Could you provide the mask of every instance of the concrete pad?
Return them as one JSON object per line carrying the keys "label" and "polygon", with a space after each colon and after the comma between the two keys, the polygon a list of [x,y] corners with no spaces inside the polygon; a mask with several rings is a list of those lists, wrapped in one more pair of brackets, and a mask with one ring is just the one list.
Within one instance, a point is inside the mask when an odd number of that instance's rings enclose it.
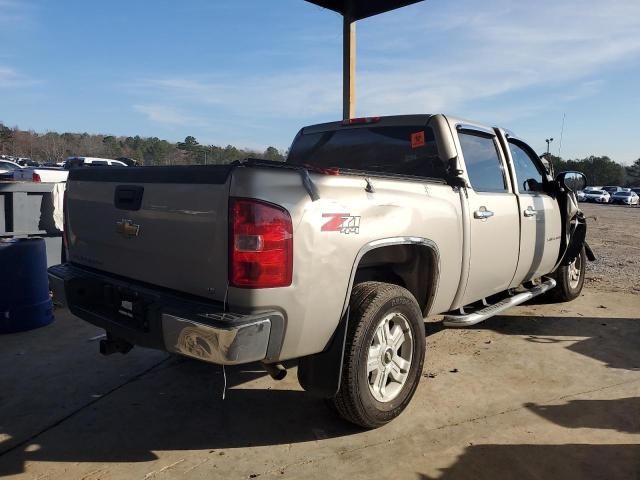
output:
{"label": "concrete pad", "polygon": [[[363,431],[341,421],[321,402],[301,392],[293,370],[283,382],[274,382],[257,366],[228,369],[226,399],[222,399],[224,376],[220,367],[138,349],[126,356],[98,357],[96,344],[86,340],[97,330],[67,316],[54,324],[60,335],[43,335],[37,330],[10,344],[15,353],[18,344],[32,352],[47,344],[46,359],[35,363],[31,354],[0,357],[15,364],[9,413],[5,418],[6,395],[2,394],[2,431],[12,437],[0,447],[9,451],[0,457],[0,473],[18,478],[336,478],[473,478],[486,479],[571,478],[640,478],[640,322],[638,315],[640,300],[634,295],[586,290],[583,297],[569,304],[522,306],[468,330],[443,330],[438,323],[427,323],[428,354],[421,386],[408,410],[391,424],[374,431]],[[0,356],[7,350],[7,341],[0,336]],[[91,397],[93,391],[109,393],[98,398]],[[20,400],[27,398],[26,406],[19,408]],[[63,405],[68,396],[73,408]],[[43,433],[31,438],[39,426]],[[9,378],[0,376],[3,386]]]}
{"label": "concrete pad", "polygon": [[105,395],[158,364],[169,356],[165,353],[139,349],[127,356],[115,355],[107,358],[98,353],[98,337],[104,334],[102,330],[72,316],[65,310],[55,309],[55,322],[40,329],[0,336],[0,386],[0,455],[4,452]]}

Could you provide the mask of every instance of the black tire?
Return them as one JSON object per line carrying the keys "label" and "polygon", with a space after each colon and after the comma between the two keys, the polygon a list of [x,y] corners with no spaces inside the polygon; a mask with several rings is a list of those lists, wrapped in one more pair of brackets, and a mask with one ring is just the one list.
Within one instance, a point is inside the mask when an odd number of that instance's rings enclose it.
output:
{"label": "black tire", "polygon": [[567,302],[573,300],[579,296],[584,286],[586,265],[587,259],[584,247],[580,252],[575,261],[579,265],[574,265],[579,273],[579,277],[577,282],[572,278],[572,266],[562,266],[558,268],[554,275],[557,284],[555,288],[549,292],[549,297],[552,301],[559,302]]}
{"label": "black tire", "polygon": [[[330,400],[339,415],[348,421],[365,428],[377,428],[389,422],[401,414],[411,400],[420,381],[424,361],[426,345],[423,318],[419,306],[411,293],[400,286],[379,282],[364,282],[354,286],[350,302],[350,313],[340,388],[337,394]],[[395,397],[387,401],[380,401],[374,397],[367,365],[370,349],[378,328],[386,319],[396,333],[396,325],[401,326],[403,339],[397,351],[406,356],[411,352],[410,362],[407,371],[400,370],[406,377],[404,383],[398,382],[394,385]],[[389,358],[398,358],[388,352],[380,357],[382,369],[376,375],[397,364]],[[392,374],[386,373],[381,384],[390,385],[395,381]],[[391,320],[387,320],[394,314]]]}

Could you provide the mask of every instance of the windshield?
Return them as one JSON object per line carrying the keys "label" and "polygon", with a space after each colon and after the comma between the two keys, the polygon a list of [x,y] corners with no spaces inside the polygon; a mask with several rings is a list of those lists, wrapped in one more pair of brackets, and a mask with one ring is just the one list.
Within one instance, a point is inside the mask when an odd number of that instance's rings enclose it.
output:
{"label": "windshield", "polygon": [[0,162],[0,169],[3,170],[15,170],[20,168],[20,167],[9,162]]}
{"label": "windshield", "polygon": [[629,192],[617,192],[614,196],[624,197],[631,196],[631,193]]}
{"label": "windshield", "polygon": [[608,193],[602,190],[590,190],[592,191],[588,191],[587,194],[602,195],[600,194]]}
{"label": "windshield", "polygon": [[446,178],[446,164],[439,158],[434,134],[432,129],[423,125],[408,126],[372,126],[351,128],[347,127],[325,131],[305,134],[303,129],[293,144],[286,163],[297,165],[308,165],[320,168],[334,168],[367,172],[442,179]]}

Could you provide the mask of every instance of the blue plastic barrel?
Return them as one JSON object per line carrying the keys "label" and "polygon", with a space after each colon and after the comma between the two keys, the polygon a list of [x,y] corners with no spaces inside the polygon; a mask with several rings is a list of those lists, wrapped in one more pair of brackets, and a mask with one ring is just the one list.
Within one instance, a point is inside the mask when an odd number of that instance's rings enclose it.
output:
{"label": "blue plastic barrel", "polygon": [[44,239],[13,239],[0,241],[0,333],[10,333],[34,329],[51,323],[54,319],[52,303],[49,293],[45,242]]}

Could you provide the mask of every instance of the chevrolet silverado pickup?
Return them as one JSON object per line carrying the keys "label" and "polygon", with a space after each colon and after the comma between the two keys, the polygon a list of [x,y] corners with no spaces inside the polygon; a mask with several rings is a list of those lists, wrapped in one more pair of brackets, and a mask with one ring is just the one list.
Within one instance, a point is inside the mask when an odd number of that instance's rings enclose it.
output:
{"label": "chevrolet silverado pickup", "polygon": [[101,353],[126,353],[135,345],[159,349],[221,365],[260,362],[275,379],[287,374],[282,362],[296,360],[299,384],[310,393],[326,398],[343,418],[367,428],[379,427],[399,415],[411,400],[421,377],[425,355],[424,320],[442,314],[445,326],[465,328],[539,295],[562,302],[577,298],[583,286],[586,260],[594,257],[585,241],[586,223],[573,192],[586,187],[583,174],[565,171],[553,179],[533,149],[511,132],[438,114],[364,118],[305,127],[296,135],[285,163],[249,159],[229,165],[71,169],[65,199],[65,228],[66,262],[48,270],[54,299],[78,317],[105,329],[107,336],[100,344]]}

